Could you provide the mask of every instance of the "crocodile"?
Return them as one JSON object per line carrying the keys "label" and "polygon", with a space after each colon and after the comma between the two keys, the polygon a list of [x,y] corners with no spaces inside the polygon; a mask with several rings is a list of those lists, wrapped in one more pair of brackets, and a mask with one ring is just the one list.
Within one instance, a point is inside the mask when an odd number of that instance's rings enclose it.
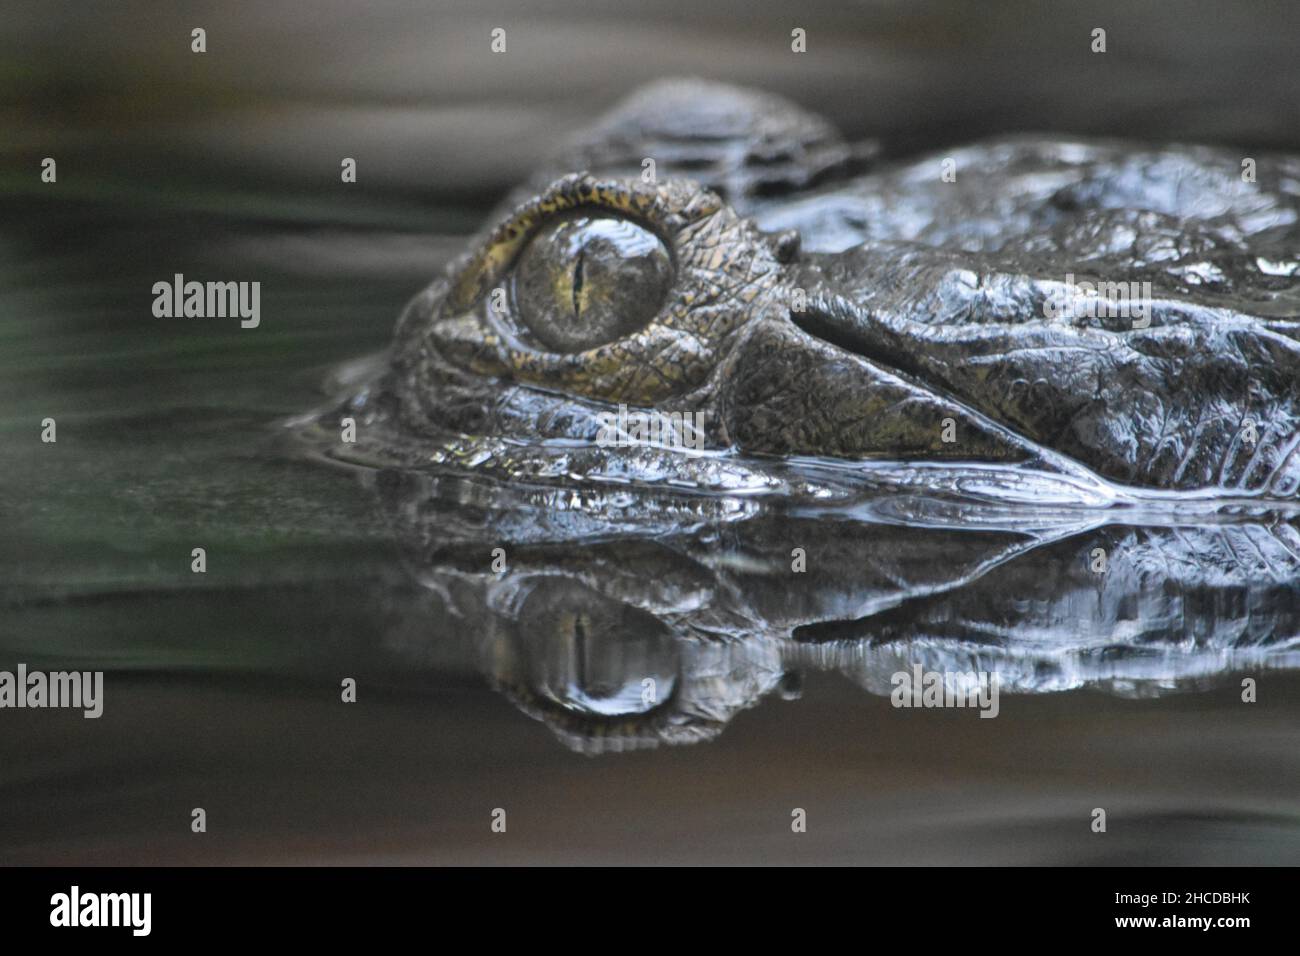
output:
{"label": "crocodile", "polygon": [[[500,477],[578,484],[654,484],[810,498],[850,495],[865,484],[947,489],[976,485],[993,497],[1088,504],[1142,501],[1293,504],[1300,488],[1300,157],[1242,155],[1229,149],[1019,135],[891,163],[877,143],[850,144],[826,121],[777,96],[701,81],[663,81],[638,91],[549,161],[507,199],[488,228],[404,310],[381,374],[357,389],[338,412],[360,422],[361,439],[340,457],[477,470]],[[628,429],[661,420],[694,425],[657,432]]]}
{"label": "crocodile", "polygon": [[1300,255],[1300,160],[1217,148],[1014,135],[913,159],[890,160],[879,142],[850,143],[826,121],[777,96],[701,81],[662,81],[635,93],[539,167],[490,217],[490,225],[403,311],[390,349],[338,372],[339,401],[299,422],[317,454],[353,467],[374,490],[405,558],[415,595],[395,586],[388,649],[413,665],[453,646],[496,687],[575,750],[591,753],[706,740],[768,694],[797,695],[801,672],[832,669],[881,696],[911,667],[957,675],[993,672],[1013,695],[1085,687],[1143,697],[1210,684],[1228,673],[1300,666]]}

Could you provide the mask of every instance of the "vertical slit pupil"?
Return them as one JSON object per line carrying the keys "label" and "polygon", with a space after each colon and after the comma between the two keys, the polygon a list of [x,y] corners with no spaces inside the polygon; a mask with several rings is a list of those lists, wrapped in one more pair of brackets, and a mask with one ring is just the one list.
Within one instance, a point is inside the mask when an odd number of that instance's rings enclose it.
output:
{"label": "vertical slit pupil", "polygon": [[530,239],[513,271],[515,317],[541,345],[555,352],[580,352],[622,337],[646,325],[658,310],[672,285],[673,267],[670,253],[662,239],[634,223],[610,217],[582,216],[558,220]]}
{"label": "vertical slit pupil", "polygon": [[574,277],[572,285],[573,304],[575,317],[581,315],[580,299],[584,281],[584,269],[585,247],[579,250],[575,266]]}

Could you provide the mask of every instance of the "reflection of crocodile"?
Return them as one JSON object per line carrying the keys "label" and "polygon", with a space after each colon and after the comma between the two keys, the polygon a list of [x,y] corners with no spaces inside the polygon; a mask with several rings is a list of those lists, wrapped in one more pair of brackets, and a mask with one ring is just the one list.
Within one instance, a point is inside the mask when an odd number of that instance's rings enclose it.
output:
{"label": "reflection of crocodile", "polygon": [[[329,457],[372,466],[430,605],[418,620],[459,622],[477,662],[521,707],[548,721],[569,744],[590,751],[703,738],[802,668],[837,668],[877,693],[897,670],[994,671],[1012,693],[1094,685],[1120,693],[1152,693],[1244,668],[1296,666],[1300,633],[1300,260],[1300,161],[1257,157],[1254,182],[1243,181],[1241,157],[1227,151],[1025,139],[989,143],[868,173],[872,149],[848,147],[825,123],[777,99],[699,83],[659,84],[628,101],[511,199],[510,212],[406,309],[391,351],[346,402],[308,426]],[[622,441],[623,415],[691,414],[704,424],[704,450]],[[1110,298],[1085,295],[1086,284],[1111,283]],[[505,548],[506,570],[492,569],[493,549]],[[791,567],[798,548],[808,573]]]}
{"label": "reflection of crocodile", "polygon": [[[814,456],[865,470],[878,459],[1013,465],[1022,480],[1047,472],[1087,483],[1093,474],[1126,487],[1295,500],[1300,476],[1300,160],[1253,157],[1244,182],[1241,155],[1226,150],[1137,148],[1110,143],[1018,139],[992,142],[851,178],[867,151],[849,149],[826,124],[782,101],[721,87],[669,83],[649,88],[603,122],[516,198],[509,213],[409,307],[399,326],[389,375],[350,406],[366,423],[360,452],[428,461],[428,454],[505,474],[557,472],[565,477],[702,484],[774,480],[757,458]],[[618,406],[701,415],[710,447],[732,457],[635,454],[591,447]],[[522,455],[515,444],[547,439],[578,443]]]}
{"label": "reflection of crocodile", "polygon": [[[893,675],[916,668],[943,674],[990,673],[1013,695],[1089,687],[1127,696],[1150,696],[1207,684],[1227,674],[1300,666],[1300,521],[1226,521],[1204,526],[1133,526],[1059,522],[1031,528],[1017,517],[990,518],[981,505],[956,508],[919,526],[867,515],[798,517],[763,508],[734,521],[701,511],[677,534],[597,533],[566,521],[549,489],[494,489],[475,478],[439,477],[394,468],[378,474],[379,495],[422,589],[420,600],[394,604],[404,619],[391,629],[399,657],[414,663],[451,643],[524,711],[546,723],[569,747],[591,753],[710,739],[737,713],[771,693],[795,693],[802,670],[838,670],[874,694],[890,694]],[[502,570],[494,572],[491,549],[504,542],[509,555]],[[666,494],[649,492],[651,510],[674,508]],[[792,549],[803,549],[807,572],[792,573]],[[678,501],[676,514],[684,519],[691,505]]]}

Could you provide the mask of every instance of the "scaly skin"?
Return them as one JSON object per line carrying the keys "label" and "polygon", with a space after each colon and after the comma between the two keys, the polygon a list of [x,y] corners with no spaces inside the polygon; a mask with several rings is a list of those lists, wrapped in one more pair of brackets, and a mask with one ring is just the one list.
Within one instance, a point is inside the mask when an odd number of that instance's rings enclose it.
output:
{"label": "scaly skin", "polygon": [[[653,86],[613,113],[558,161],[589,167],[516,193],[512,210],[409,307],[400,324],[377,415],[394,425],[387,451],[437,449],[463,463],[484,455],[452,441],[596,439],[601,415],[619,406],[703,414],[709,446],[746,460],[809,455],[854,466],[871,460],[1010,465],[1033,472],[1102,477],[1116,486],[1287,501],[1300,489],[1300,162],[1260,158],[1257,183],[1240,182],[1240,158],[1227,150],[1146,148],[1035,139],[992,142],[952,153],[957,182],[944,182],[942,157],[849,177],[871,150],[849,148],[821,121],[778,99],[706,84],[672,83]],[[627,218],[662,238],[676,267],[670,292],[654,318],[626,336],[576,352],[554,353],[521,336],[511,301],[493,302],[539,229],[575,211]],[[1069,277],[1151,284],[1128,306],[1146,316],[1052,315]],[[668,452],[657,463],[696,483],[695,465],[668,462]],[[639,177],[644,156],[656,159],[656,182]],[[578,475],[603,471],[590,450]],[[538,180],[560,173],[553,162],[539,170]],[[622,449],[600,449],[606,465]]]}
{"label": "scaly skin", "polygon": [[[1259,158],[1257,184],[1241,183],[1235,153],[1020,137],[864,173],[874,149],[846,145],[825,122],[773,97],[700,83],[667,83],[638,93],[511,196],[490,230],[407,308],[378,378],[318,422],[322,446],[337,458],[396,467],[369,473],[421,588],[412,608],[395,601],[403,652],[422,660],[428,639],[466,641],[466,653],[509,697],[575,749],[593,752],[705,740],[770,691],[795,692],[799,669],[837,669],[876,694],[901,670],[997,671],[1007,692],[1045,692],[1086,685],[1124,694],[1162,694],[1230,671],[1296,666],[1300,375],[1300,162]],[[511,296],[492,302],[551,224],[590,210],[633,222],[662,239],[674,266],[670,291],[645,324],[586,349],[558,353],[531,339]],[[709,452],[600,444],[601,416],[618,407],[704,414]],[[1122,316],[1052,318],[1044,311],[1069,276],[1151,284],[1145,328]],[[338,417],[357,418],[357,443],[339,444]],[[640,178],[644,158],[655,158],[657,182]],[[957,182],[942,181],[945,158],[953,158]],[[578,310],[578,270],[565,288]]]}

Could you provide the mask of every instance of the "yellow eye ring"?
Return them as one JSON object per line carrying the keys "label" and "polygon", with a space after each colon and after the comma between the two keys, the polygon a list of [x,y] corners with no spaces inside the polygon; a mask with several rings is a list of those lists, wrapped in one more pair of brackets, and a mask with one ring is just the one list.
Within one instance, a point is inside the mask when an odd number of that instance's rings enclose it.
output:
{"label": "yellow eye ring", "polygon": [[[453,367],[474,375],[493,376],[601,400],[648,404],[696,387],[715,369],[735,330],[771,311],[786,308],[775,294],[782,270],[768,241],[751,221],[740,219],[714,193],[686,179],[649,184],[639,179],[603,180],[575,173],[556,182],[540,195],[524,203],[448,268],[447,278],[431,287],[431,308],[420,348],[429,369]],[[587,329],[591,338],[562,340],[548,335],[514,289],[517,271],[530,244],[558,220],[583,217],[631,222],[662,243],[671,265],[664,296],[658,295],[659,267],[649,267],[646,299],[663,300],[645,308],[648,321],[634,302],[614,303],[602,315],[635,316],[638,328],[616,324]],[[569,302],[568,315],[573,316],[572,274],[565,274],[560,292],[547,292],[553,302]]]}
{"label": "yellow eye ring", "polygon": [[442,316],[450,316],[467,312],[505,279],[521,252],[537,232],[558,217],[585,207],[597,214],[606,212],[627,218],[658,233],[671,249],[676,232],[718,211],[722,205],[717,196],[685,182],[659,185],[596,179],[584,173],[567,176],[552,184],[543,194],[521,205],[497,227],[477,249],[453,263],[449,271],[449,291],[443,302]]}

